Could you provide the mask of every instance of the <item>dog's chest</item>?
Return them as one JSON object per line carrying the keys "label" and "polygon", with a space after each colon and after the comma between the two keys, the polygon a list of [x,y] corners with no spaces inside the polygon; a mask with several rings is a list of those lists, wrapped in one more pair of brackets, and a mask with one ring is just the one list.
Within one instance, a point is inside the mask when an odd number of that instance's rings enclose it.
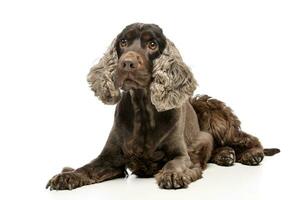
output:
{"label": "dog's chest", "polygon": [[160,137],[157,133],[155,117],[155,112],[153,106],[150,101],[150,99],[146,98],[145,93],[137,93],[131,92],[131,99],[133,114],[132,127],[131,125],[130,133],[124,140],[123,150],[127,166],[133,173],[139,176],[144,177],[149,177],[154,175],[160,170],[167,160],[165,154],[160,146]]}
{"label": "dog's chest", "polygon": [[125,157],[127,161],[126,166],[131,170],[133,174],[135,174],[140,177],[151,177],[157,173],[164,165],[167,161],[167,159],[163,151],[156,151],[152,153],[146,152],[140,152],[140,154],[135,153],[131,154],[126,154]]}
{"label": "dog's chest", "polygon": [[156,132],[151,132],[152,129],[148,129],[151,123],[145,124],[141,123],[136,125],[133,130],[131,135],[124,140],[123,150],[125,158],[127,167],[135,174],[141,177],[150,177],[157,173],[167,161],[167,158],[163,150],[159,145],[159,141],[154,137]]}

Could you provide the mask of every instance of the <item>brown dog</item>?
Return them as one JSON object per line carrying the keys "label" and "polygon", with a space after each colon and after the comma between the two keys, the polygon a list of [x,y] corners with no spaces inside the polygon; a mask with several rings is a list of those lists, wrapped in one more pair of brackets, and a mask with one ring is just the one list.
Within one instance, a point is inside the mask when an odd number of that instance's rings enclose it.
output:
{"label": "brown dog", "polygon": [[280,151],[276,149],[264,149],[257,138],[243,132],[240,128],[240,121],[224,103],[206,96],[191,97],[196,87],[196,82],[191,72],[182,60],[178,51],[172,42],[165,37],[162,31],[157,25],[136,23],[128,26],[119,34],[98,64],[93,67],[88,76],[88,81],[96,95],[106,104],[117,104],[115,115],[114,124],[106,144],[101,154],[87,165],[77,169],[66,168],[59,174],[53,177],[47,184],[47,188],[58,190],[71,189],[127,175],[125,168],[129,168],[132,172],[140,177],[155,177],[159,186],[166,189],[187,187],[189,183],[199,179],[209,160],[214,163],[225,166],[233,165],[235,161],[248,165],[258,165],[265,155],[272,155]]}

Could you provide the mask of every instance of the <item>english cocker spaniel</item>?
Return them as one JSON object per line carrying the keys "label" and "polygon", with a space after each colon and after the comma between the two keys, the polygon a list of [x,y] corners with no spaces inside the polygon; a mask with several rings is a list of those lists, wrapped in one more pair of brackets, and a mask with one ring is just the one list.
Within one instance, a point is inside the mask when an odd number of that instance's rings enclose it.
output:
{"label": "english cocker spaniel", "polygon": [[155,177],[160,188],[170,189],[185,188],[192,182],[200,178],[209,161],[224,166],[230,166],[237,162],[247,165],[258,165],[263,159],[265,155],[272,155],[279,152],[279,149],[264,149],[257,138],[242,131],[240,127],[240,121],[224,103],[208,96],[192,96],[197,84],[191,71],[183,61],[178,51],[173,43],[165,37],[160,27],[153,24],[134,23],[128,26],[115,38],[101,60],[90,71],[88,75],[88,82],[97,97],[106,104],[117,104],[113,126],[107,141],[100,155],[89,163],[78,169],[64,168],[62,172],[56,175],[48,182],[47,187],[54,190],[74,189],[82,186],[101,182],[119,177],[125,177],[127,168],[139,177]]}

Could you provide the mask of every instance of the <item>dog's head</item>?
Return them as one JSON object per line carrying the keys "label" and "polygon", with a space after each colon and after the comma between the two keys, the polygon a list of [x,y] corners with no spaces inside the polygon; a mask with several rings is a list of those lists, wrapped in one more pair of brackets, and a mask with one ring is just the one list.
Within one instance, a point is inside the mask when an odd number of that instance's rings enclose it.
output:
{"label": "dog's head", "polygon": [[196,87],[196,83],[191,72],[182,60],[181,56],[173,43],[165,37],[160,27],[153,24],[146,24],[136,23],[128,26],[114,39],[111,45],[98,64],[93,67],[88,75],[88,81],[92,89],[99,98],[106,104],[115,104],[120,100],[121,96],[120,89],[125,90],[145,88],[149,88],[151,93],[151,100],[158,111],[163,111],[179,107],[192,95]]}

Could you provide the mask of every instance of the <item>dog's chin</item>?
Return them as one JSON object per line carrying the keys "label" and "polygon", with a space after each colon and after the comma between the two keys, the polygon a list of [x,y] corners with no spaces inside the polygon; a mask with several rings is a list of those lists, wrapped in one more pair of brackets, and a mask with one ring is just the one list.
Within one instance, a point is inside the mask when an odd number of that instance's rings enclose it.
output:
{"label": "dog's chin", "polygon": [[140,89],[144,87],[142,86],[137,82],[135,80],[129,79],[125,79],[122,84],[121,87],[122,90],[127,91],[131,89]]}
{"label": "dog's chin", "polygon": [[116,87],[122,90],[127,91],[133,89],[143,89],[148,88],[151,80],[151,77],[147,75],[140,74],[139,76],[135,77],[137,75],[133,75],[129,73],[127,74],[125,74],[117,73],[114,80],[115,84]]}

